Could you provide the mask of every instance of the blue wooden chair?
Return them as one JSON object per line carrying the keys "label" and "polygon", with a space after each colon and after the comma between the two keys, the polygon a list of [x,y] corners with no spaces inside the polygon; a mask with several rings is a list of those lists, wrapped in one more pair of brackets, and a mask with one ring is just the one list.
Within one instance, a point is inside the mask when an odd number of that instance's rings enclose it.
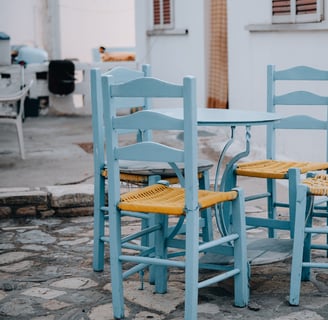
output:
{"label": "blue wooden chair", "polygon": [[[111,75],[103,75],[102,82],[107,161],[111,164],[108,168],[108,177],[110,184],[108,191],[108,203],[106,207],[109,217],[110,239],[110,262],[113,312],[115,319],[124,319],[124,297],[123,282],[129,275],[146,272],[149,266],[153,266],[155,274],[155,293],[167,293],[167,267],[185,268],[185,320],[197,320],[198,289],[234,276],[235,291],[235,305],[241,307],[246,306],[248,302],[248,270],[246,248],[246,237],[243,192],[239,189],[223,192],[199,190],[198,169],[197,115],[195,94],[196,90],[195,77],[185,77],[182,84],[174,84],[147,77],[117,84]],[[167,162],[176,173],[183,187],[169,185],[165,180],[160,180],[155,184],[121,194],[120,181],[120,160],[129,161]],[[230,235],[209,241],[202,241],[200,234],[200,209],[209,208],[221,202],[230,202],[232,207],[232,231]],[[128,99],[137,97],[150,98],[181,98],[185,115],[183,119],[166,116],[154,110],[144,110],[124,116],[117,116],[116,111],[118,99]],[[182,149],[174,148],[152,140],[132,142],[129,146],[120,146],[118,132],[123,129],[148,130],[157,130],[161,131],[178,130],[184,133],[184,145]],[[185,235],[178,234],[182,244],[178,252],[167,251],[170,242],[175,237],[176,231],[168,229],[168,219],[173,216],[184,217],[186,221]],[[199,261],[200,254],[211,250],[220,251],[233,259],[232,265],[202,265]],[[147,228],[143,228],[139,231],[128,233],[126,228],[122,229],[125,223],[126,214],[143,219],[151,214],[155,215],[155,221]],[[220,269],[219,274],[210,277],[206,280],[199,282],[198,277],[199,268]],[[149,246],[139,245],[137,239],[149,233],[154,235],[155,239]],[[178,167],[177,163],[184,163],[183,173]]]}
{"label": "blue wooden chair", "polygon": [[[277,71],[273,65],[267,66],[267,112],[274,112],[285,113],[286,117],[279,121],[267,126],[267,159],[242,163],[238,163],[234,169],[227,184],[227,188],[234,187],[237,183],[238,176],[244,176],[262,179],[266,179],[267,183],[267,190],[261,194],[251,195],[246,197],[246,201],[255,200],[263,198],[267,198],[267,203],[268,217],[246,217],[246,225],[254,227],[264,227],[268,228],[269,237],[275,237],[278,229],[291,231],[291,238],[294,231],[295,209],[296,183],[295,179],[291,179],[289,168],[299,168],[301,174],[313,171],[328,170],[328,133],[327,118],[322,120],[315,117],[315,114],[320,106],[327,113],[328,96],[323,96],[310,92],[306,89],[309,85],[323,81],[328,82],[328,71],[315,69],[305,66],[300,66],[288,69]],[[300,161],[296,157],[294,160],[288,161],[277,159],[276,147],[279,142],[277,137],[278,133],[285,141],[290,137],[297,136],[297,130],[305,130],[323,133],[325,139],[322,146],[326,151],[326,155],[322,162]],[[287,203],[277,199],[277,180],[288,180],[289,198]],[[283,208],[289,208],[289,220],[279,219],[276,211],[278,207]],[[296,90],[295,86],[305,84],[305,90]],[[276,94],[278,85],[280,90],[284,89],[284,94]],[[290,153],[285,155],[291,157]]]}
{"label": "blue wooden chair", "polygon": [[[299,180],[300,174],[299,169],[292,169],[290,174],[295,177],[297,184],[296,201],[295,208],[296,212],[295,219],[295,230],[292,260],[289,303],[292,305],[299,305],[300,300],[301,280],[308,281],[311,279],[311,268],[328,268],[327,254],[328,248],[326,241],[320,241],[319,235],[328,235],[328,228],[327,223],[328,213],[327,206],[318,210],[314,204],[314,197],[328,197],[328,175],[325,174],[311,175],[302,181]],[[312,261],[312,250],[323,250],[327,252],[325,261],[322,256],[319,261]],[[313,244],[312,240],[315,235],[316,240]]]}
{"label": "blue wooden chair", "polygon": [[[102,271],[104,267],[104,244],[109,242],[109,237],[105,235],[105,221],[109,218],[103,208],[106,202],[105,195],[105,191],[107,179],[107,163],[104,150],[105,141],[104,134],[103,113],[101,83],[101,73],[100,69],[96,68],[91,70],[92,121],[94,152],[94,244],[93,270],[98,271]],[[170,166],[166,163],[154,163],[121,161],[120,164],[120,175],[121,181],[131,185],[143,186],[153,184],[159,179],[165,179],[173,184],[178,182],[178,178]],[[104,74],[113,75],[113,81],[118,83],[151,75],[150,65],[143,65],[141,70],[135,70],[124,67],[115,67]],[[129,99],[120,99],[116,106],[117,112],[123,114],[129,113],[141,109],[147,110],[151,107],[149,101],[143,97],[138,98],[133,97]],[[198,170],[200,185],[201,189],[209,189],[210,185],[209,178],[209,171],[213,164],[207,160],[200,160],[198,166]],[[211,210],[205,210],[202,214],[204,218],[203,221],[203,236],[205,240],[211,239],[213,232],[211,221]],[[137,140],[147,140],[151,139],[152,134],[150,130],[144,132],[128,130],[121,130],[120,134],[134,133]],[[145,225],[149,223],[148,219],[144,221]]]}

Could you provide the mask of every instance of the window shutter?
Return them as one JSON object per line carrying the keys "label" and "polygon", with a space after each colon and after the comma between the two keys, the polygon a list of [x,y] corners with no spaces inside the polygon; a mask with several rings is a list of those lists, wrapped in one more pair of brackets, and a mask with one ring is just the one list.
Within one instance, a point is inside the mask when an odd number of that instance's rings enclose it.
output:
{"label": "window shutter", "polygon": [[169,0],[163,0],[163,21],[164,25],[167,24],[171,24],[171,1]]}
{"label": "window shutter", "polygon": [[323,0],[272,0],[272,23],[291,23],[314,22],[320,22],[323,17]]}
{"label": "window shutter", "polygon": [[296,0],[296,14],[315,14],[317,10],[317,1],[315,0]]}
{"label": "window shutter", "polygon": [[159,29],[165,29],[173,27],[172,8],[172,0],[153,0],[153,20],[154,28]]}
{"label": "window shutter", "polygon": [[290,15],[291,11],[291,5],[290,0],[284,0],[286,1],[278,0],[273,0],[272,3],[272,14],[273,16],[278,15]]}
{"label": "window shutter", "polygon": [[154,25],[160,25],[161,23],[161,15],[160,4],[160,0],[154,0],[153,3],[153,21]]}

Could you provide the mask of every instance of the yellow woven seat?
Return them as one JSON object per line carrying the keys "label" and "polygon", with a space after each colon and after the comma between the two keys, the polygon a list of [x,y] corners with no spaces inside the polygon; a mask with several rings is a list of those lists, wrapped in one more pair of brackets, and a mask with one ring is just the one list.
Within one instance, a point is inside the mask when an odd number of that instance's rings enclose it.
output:
{"label": "yellow woven seat", "polygon": [[[121,181],[138,185],[147,185],[148,183],[149,176],[148,175],[134,174],[121,172],[120,175],[120,179]],[[166,180],[167,181],[171,184],[178,184],[179,182],[179,178],[175,175],[173,176],[162,177],[162,180]],[[103,169],[101,173],[101,175],[105,178],[107,178],[108,174],[107,169]],[[204,175],[203,172],[199,172],[198,175],[198,179],[202,179]]]}
{"label": "yellow woven seat", "polygon": [[[121,210],[132,211],[138,211],[152,213],[158,213],[172,215],[185,215],[185,190],[181,188],[170,187],[162,184],[155,184],[150,186],[121,195],[121,200],[118,206]],[[234,200],[237,196],[237,191],[221,192],[216,192],[204,190],[198,190],[198,201],[201,210],[212,206],[217,203]]]}
{"label": "yellow woven seat", "polygon": [[287,179],[288,169],[293,168],[299,168],[302,174],[310,171],[314,171],[323,170],[328,168],[328,162],[306,162],[269,160],[260,160],[251,162],[238,164],[236,171],[237,175],[244,176],[263,178],[282,179]]}
{"label": "yellow woven seat", "polygon": [[313,195],[320,196],[328,196],[328,175],[323,174],[310,178],[304,179],[302,182],[302,183],[307,185],[311,194]]}

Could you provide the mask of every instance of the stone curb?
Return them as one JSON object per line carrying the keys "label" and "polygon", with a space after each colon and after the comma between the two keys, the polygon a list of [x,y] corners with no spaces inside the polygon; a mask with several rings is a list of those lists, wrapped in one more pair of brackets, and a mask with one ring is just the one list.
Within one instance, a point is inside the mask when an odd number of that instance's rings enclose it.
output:
{"label": "stone curb", "polygon": [[39,188],[0,188],[0,219],[31,217],[39,218],[54,217],[69,217],[93,215],[93,199],[94,189],[93,184],[78,184],[80,185],[50,186]]}

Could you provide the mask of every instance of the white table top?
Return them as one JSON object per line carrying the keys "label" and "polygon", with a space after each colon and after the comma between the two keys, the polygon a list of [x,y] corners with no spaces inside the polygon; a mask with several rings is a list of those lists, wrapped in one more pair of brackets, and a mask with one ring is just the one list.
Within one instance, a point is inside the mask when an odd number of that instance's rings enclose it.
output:
{"label": "white table top", "polygon": [[[260,112],[255,111],[235,110],[225,109],[203,108],[198,108],[197,113],[197,121],[199,126],[230,126],[261,125],[282,119],[282,116],[276,113]],[[183,108],[172,108],[164,109],[154,109],[157,111],[167,115],[182,118],[183,116]]]}

